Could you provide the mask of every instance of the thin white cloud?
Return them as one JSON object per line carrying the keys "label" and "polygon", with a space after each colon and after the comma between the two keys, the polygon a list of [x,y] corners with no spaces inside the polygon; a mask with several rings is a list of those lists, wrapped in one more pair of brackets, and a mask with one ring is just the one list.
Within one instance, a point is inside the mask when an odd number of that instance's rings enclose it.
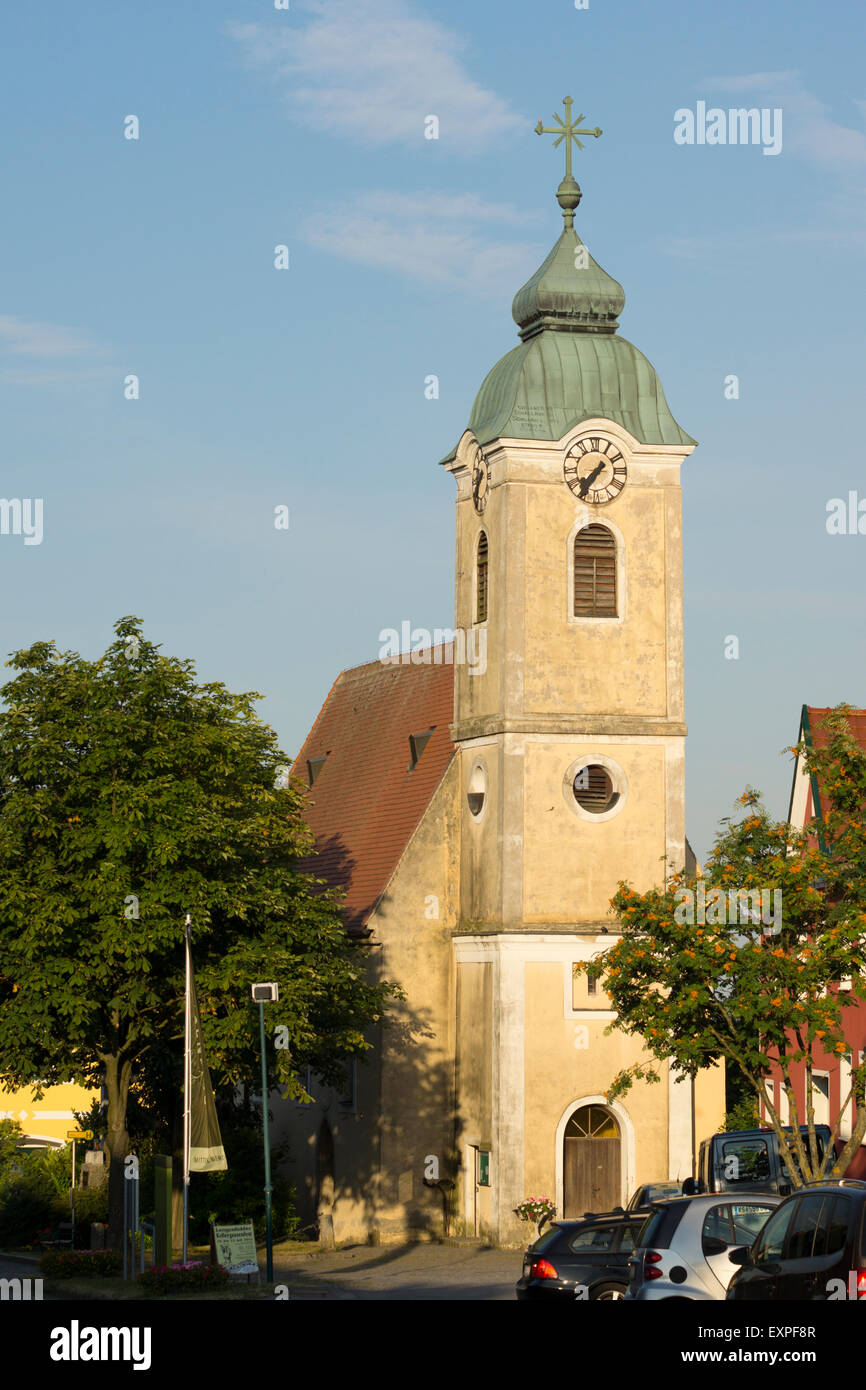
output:
{"label": "thin white cloud", "polygon": [[300,9],[306,22],[296,23],[296,12],[261,23],[228,23],[227,29],[249,66],[264,71],[278,85],[293,117],[306,126],[352,142],[376,147],[396,143],[424,148],[424,119],[431,114],[439,118],[439,139],[452,150],[476,154],[512,130],[525,126],[525,117],[513,112],[504,100],[474,80],[461,56],[466,42],[446,26],[427,17],[411,0],[303,0]]}
{"label": "thin white cloud", "polygon": [[97,352],[96,346],[72,330],[56,325],[31,321],[8,315],[0,315],[0,345],[5,345],[8,351],[17,356],[48,358],[68,357]]}
{"label": "thin white cloud", "polygon": [[342,208],[329,208],[310,215],[300,226],[300,236],[309,244],[350,261],[400,273],[416,281],[454,287],[484,297],[513,293],[544,256],[546,247],[535,243],[507,243],[497,239],[495,230],[500,222],[521,223],[527,217],[516,208],[486,203],[474,195],[459,196],[373,192],[353,200],[351,219]]}
{"label": "thin white cloud", "polygon": [[108,382],[112,380],[122,385],[123,378],[116,367],[67,368],[47,366],[43,368],[12,368],[0,370],[0,381],[11,385],[27,387],[41,387],[51,385],[82,385],[89,382]]}
{"label": "thin white cloud", "polygon": [[[827,114],[827,106],[804,87],[798,71],[781,71],[705,78],[697,85],[702,99],[711,107],[716,101],[716,93],[734,93],[752,105],[782,108],[783,153],[824,168],[830,177],[805,203],[801,222],[787,227],[750,228],[748,232],[716,232],[704,237],[673,236],[658,244],[662,252],[686,260],[721,263],[743,253],[754,257],[757,244],[762,244],[769,250],[781,244],[838,247],[866,245],[866,195],[859,183],[851,179],[852,172],[866,163],[866,130],[840,124]],[[860,116],[866,118],[866,99],[852,101]]]}
{"label": "thin white cloud", "polygon": [[704,78],[701,85],[711,90],[716,88],[733,92],[742,91],[752,91],[758,88],[777,90],[782,87],[797,83],[799,75],[795,69],[781,71]]}
{"label": "thin white cloud", "polygon": [[[866,130],[844,124],[829,116],[827,105],[804,87],[797,71],[777,72],[707,78],[701,84],[701,89],[709,94],[719,91],[750,95],[755,102],[783,109],[783,151],[792,153],[830,170],[846,171],[866,163]],[[866,102],[855,99],[854,103],[862,118]]]}
{"label": "thin white cloud", "polygon": [[106,351],[76,331],[60,325],[31,320],[11,315],[0,315],[0,382],[17,387],[42,387],[56,385],[82,385],[118,377],[118,368],[103,364],[94,363],[94,359],[106,358]]}

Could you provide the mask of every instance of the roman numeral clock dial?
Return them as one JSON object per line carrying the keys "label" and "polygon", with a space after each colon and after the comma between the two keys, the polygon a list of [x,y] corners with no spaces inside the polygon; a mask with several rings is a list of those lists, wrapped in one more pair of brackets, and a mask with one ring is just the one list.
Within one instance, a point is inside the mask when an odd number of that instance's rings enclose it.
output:
{"label": "roman numeral clock dial", "polygon": [[624,488],[627,478],[627,471],[625,458],[614,442],[601,436],[589,436],[578,440],[569,451],[564,462],[564,480],[572,492],[581,500],[594,505],[602,505],[615,499]]}

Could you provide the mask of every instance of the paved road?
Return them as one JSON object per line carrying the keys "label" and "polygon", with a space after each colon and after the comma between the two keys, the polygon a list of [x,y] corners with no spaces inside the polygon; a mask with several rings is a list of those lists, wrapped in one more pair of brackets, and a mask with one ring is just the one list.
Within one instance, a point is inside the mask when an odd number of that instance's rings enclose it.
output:
{"label": "paved road", "polygon": [[[29,1278],[34,1279],[40,1277],[37,1263],[0,1258],[0,1279]],[[50,1296],[45,1294],[44,1301],[50,1301]],[[33,1292],[31,1289],[31,1297]]]}
{"label": "paved road", "polygon": [[[285,1283],[291,1301],[358,1301],[362,1300],[407,1301],[515,1301],[514,1287],[521,1268],[521,1252],[491,1250],[468,1244],[442,1245],[427,1243],[407,1246],[355,1247],[328,1253],[307,1253],[296,1245],[279,1245],[275,1251],[275,1284]],[[0,1257],[0,1278],[38,1277],[37,1265]],[[260,1251],[260,1264],[264,1272],[264,1253]]]}
{"label": "paved road", "polygon": [[275,1257],[275,1282],[288,1285],[290,1299],[301,1301],[407,1300],[412,1301],[515,1301],[515,1284],[521,1269],[520,1251],[501,1251],[461,1245],[421,1244],[397,1247],[356,1247],[325,1255],[281,1257],[281,1250]]}

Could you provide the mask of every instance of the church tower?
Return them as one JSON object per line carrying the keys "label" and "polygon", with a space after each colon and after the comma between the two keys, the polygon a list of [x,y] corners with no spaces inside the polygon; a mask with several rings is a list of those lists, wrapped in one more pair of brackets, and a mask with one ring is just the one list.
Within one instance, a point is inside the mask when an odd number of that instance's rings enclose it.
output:
{"label": "church tower", "polygon": [[565,225],[548,257],[515,297],[512,310],[521,341],[487,373],[457,448],[442,462],[457,480],[456,627],[468,635],[456,652],[453,738],[460,763],[459,903],[455,938],[458,1100],[464,1122],[463,1215],[470,1229],[490,1229],[500,1240],[518,1232],[511,1209],[524,1198],[556,1188],[558,1213],[568,1216],[624,1201],[640,1168],[645,1180],[689,1175],[694,1118],[688,1084],[668,1085],[665,1105],[635,1088],[625,1105],[607,1107],[603,1093],[615,1073],[640,1053],[634,1040],[603,1033],[613,1014],[572,967],[615,940],[609,902],[621,878],[645,891],[685,863],[681,467],[696,443],[674,420],[653,365],[617,331],[625,292],[592,258],[572,226],[581,193],[571,173],[571,144],[585,134],[565,99],[566,116],[552,131],[566,142],[566,175],[557,193]]}

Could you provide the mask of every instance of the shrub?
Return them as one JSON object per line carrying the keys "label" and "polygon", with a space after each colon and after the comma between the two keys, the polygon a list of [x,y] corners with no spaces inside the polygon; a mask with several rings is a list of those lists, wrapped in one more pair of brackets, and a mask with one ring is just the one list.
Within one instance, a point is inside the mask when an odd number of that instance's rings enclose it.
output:
{"label": "shrub", "polygon": [[[223,1136],[228,1166],[226,1171],[197,1176],[190,1189],[190,1236],[195,1242],[206,1243],[210,1240],[210,1222],[237,1224],[253,1220],[256,1238],[262,1240],[265,1234],[263,1151],[261,1130],[253,1126],[226,1129]],[[295,1188],[280,1170],[285,1154],[285,1148],[272,1149],[272,1228],[274,1240],[284,1239],[297,1227],[298,1219],[295,1210]]]}
{"label": "shrub", "polygon": [[44,1251],[40,1259],[40,1269],[46,1276],[61,1279],[81,1277],[110,1277],[121,1274],[122,1261],[120,1252],[112,1250],[97,1251],[85,1250],[52,1250]]}
{"label": "shrub", "polygon": [[54,1227],[59,1221],[68,1219],[69,1212],[44,1193],[34,1190],[24,1181],[11,1181],[5,1185],[0,1196],[0,1246],[12,1248],[33,1245],[38,1231]]}
{"label": "shrub", "polygon": [[221,1266],[212,1266],[199,1261],[192,1261],[185,1264],[156,1266],[146,1270],[138,1276],[138,1282],[141,1287],[154,1294],[164,1294],[189,1291],[198,1292],[223,1287],[228,1284],[230,1275],[227,1270]]}

